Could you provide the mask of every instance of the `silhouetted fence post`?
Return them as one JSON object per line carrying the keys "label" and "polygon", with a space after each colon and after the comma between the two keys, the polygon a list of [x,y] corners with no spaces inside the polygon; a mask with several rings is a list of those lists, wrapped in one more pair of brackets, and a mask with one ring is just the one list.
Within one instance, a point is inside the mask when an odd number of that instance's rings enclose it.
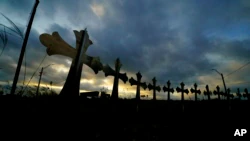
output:
{"label": "silhouetted fence post", "polygon": [[195,101],[197,101],[197,94],[201,94],[201,91],[199,90],[197,90],[197,84],[195,82],[194,86],[194,90],[192,87],[191,89],[191,93],[194,93],[195,95]]}
{"label": "silhouetted fence post", "polygon": [[167,90],[168,94],[168,101],[170,101],[170,92],[174,93],[174,89],[172,88],[170,88],[171,83],[170,82],[168,79],[167,86],[167,87],[165,86],[163,87],[163,91],[166,92]]}
{"label": "silhouetted fence post", "polygon": [[213,90],[215,91],[213,93],[216,95],[218,95],[218,100],[222,99],[220,97],[221,95],[220,88],[217,84],[216,90],[218,91]]}
{"label": "silhouetted fence post", "polygon": [[210,86],[206,85],[206,91],[204,91],[204,95],[208,96],[208,98],[209,102],[211,98],[210,99],[210,95],[213,93],[210,91],[209,92],[209,87]]}
{"label": "silhouetted fence post", "polygon": [[156,86],[156,78],[155,77],[151,80],[153,81],[153,85],[152,86],[149,82],[148,87],[149,91],[153,89],[153,100],[156,100],[156,89],[159,93],[161,90],[160,86]]}
{"label": "silhouetted fence post", "polygon": [[132,85],[136,85],[137,87],[136,96],[136,100],[140,100],[140,87],[142,87],[145,91],[147,87],[147,86],[145,82],[142,83],[141,80],[142,76],[139,71],[136,75],[137,77],[137,81],[133,79],[133,77],[130,78],[129,81],[131,85],[132,87]]}
{"label": "silhouetted fence post", "polygon": [[115,70],[112,69],[108,64],[103,67],[103,72],[105,73],[105,77],[109,76],[113,76],[114,77],[113,88],[111,96],[112,101],[113,100],[118,100],[118,91],[119,79],[120,79],[125,83],[127,82],[128,78],[126,74],[127,73],[120,73],[120,69],[122,66],[121,62],[120,61],[118,57],[115,62]]}

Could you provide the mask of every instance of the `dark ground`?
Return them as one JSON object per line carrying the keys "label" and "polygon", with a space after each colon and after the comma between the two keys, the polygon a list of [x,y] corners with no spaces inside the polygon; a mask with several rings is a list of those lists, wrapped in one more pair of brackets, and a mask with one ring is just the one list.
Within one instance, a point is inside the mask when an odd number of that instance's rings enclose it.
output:
{"label": "dark ground", "polygon": [[184,101],[185,109],[183,113],[182,109],[182,105],[180,101],[140,101],[139,106],[139,111],[136,113],[136,101],[132,100],[123,100],[113,101],[97,99],[92,100],[80,99],[66,99],[58,97],[25,98],[5,96],[1,96],[0,99],[1,124],[0,128],[5,131],[22,133],[22,137],[27,137],[32,134],[42,138],[51,135],[58,137],[70,137],[72,141],[76,137],[82,140],[108,140],[125,141],[139,140],[143,141],[160,140],[201,140],[216,140],[220,138],[223,140],[231,139],[238,140],[247,139],[243,137],[234,137],[235,130],[245,128],[250,134],[249,113],[250,106],[248,101],[231,101],[231,111],[228,110],[228,101],[201,101],[197,102],[191,101]]}

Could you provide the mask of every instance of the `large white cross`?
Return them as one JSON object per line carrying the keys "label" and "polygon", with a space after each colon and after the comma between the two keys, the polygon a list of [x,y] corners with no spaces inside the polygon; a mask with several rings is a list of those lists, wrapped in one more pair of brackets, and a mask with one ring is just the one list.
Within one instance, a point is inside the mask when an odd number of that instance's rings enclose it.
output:
{"label": "large white cross", "polygon": [[86,52],[88,48],[92,43],[86,30],[82,30],[79,32],[75,30],[74,29],[74,33],[76,38],[76,48],[74,48],[64,41],[58,33],[59,32],[53,32],[52,35],[46,33],[42,34],[41,34],[39,38],[41,43],[46,47],[47,47],[47,54],[51,56],[52,55],[61,55],[66,56],[72,58],[72,62],[67,79],[61,92],[60,95],[72,95],[79,96],[79,88],[82,69],[83,64],[85,64],[92,68],[95,73],[97,74],[103,67],[100,61],[100,57],[93,57],[86,55]]}

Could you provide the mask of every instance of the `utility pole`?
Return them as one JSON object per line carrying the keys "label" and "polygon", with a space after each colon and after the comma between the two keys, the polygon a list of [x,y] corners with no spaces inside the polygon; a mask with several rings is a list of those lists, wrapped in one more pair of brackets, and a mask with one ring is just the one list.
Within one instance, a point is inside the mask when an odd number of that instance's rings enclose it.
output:
{"label": "utility pole", "polygon": [[36,98],[38,95],[39,89],[42,75],[43,71],[43,66],[40,73],[40,75],[38,85],[36,92]]}
{"label": "utility pole", "polygon": [[50,88],[51,91],[51,95],[52,93],[52,83],[54,82],[50,81],[51,89]]}
{"label": "utility pole", "polygon": [[227,97],[228,104],[229,108],[229,111],[231,111],[231,104],[229,94],[226,88],[225,82],[223,74],[219,72],[215,69],[211,69],[213,70],[220,74],[222,78],[225,91],[225,93]]}
{"label": "utility pole", "polygon": [[225,91],[225,93],[227,96],[227,100],[229,100],[229,96],[227,92],[227,88],[226,87],[224,78],[223,74],[219,72],[215,69],[211,69],[213,70],[217,72],[217,73],[221,75],[224,87]]}
{"label": "utility pole", "polygon": [[[54,65],[54,64],[49,64],[49,65],[47,65],[46,67],[42,67],[41,72],[40,72],[40,77],[39,78],[38,86],[36,91],[36,96],[38,96],[39,88],[40,87],[41,77],[42,77],[43,71],[45,69],[51,65]],[[51,83],[51,86],[52,86],[52,83]],[[52,81],[51,81],[52,82]]]}
{"label": "utility pole", "polygon": [[36,11],[36,9],[39,3],[39,0],[36,0],[36,2],[33,9],[30,19],[28,24],[27,29],[23,43],[20,54],[19,59],[16,70],[13,82],[11,91],[11,95],[14,95],[15,93],[15,91],[19,75],[23,59],[27,43],[29,35],[33,21]]}
{"label": "utility pole", "polygon": [[224,87],[226,95],[227,95],[227,100],[229,100],[229,95],[226,88],[224,77],[222,73],[221,74],[221,75],[223,82]]}

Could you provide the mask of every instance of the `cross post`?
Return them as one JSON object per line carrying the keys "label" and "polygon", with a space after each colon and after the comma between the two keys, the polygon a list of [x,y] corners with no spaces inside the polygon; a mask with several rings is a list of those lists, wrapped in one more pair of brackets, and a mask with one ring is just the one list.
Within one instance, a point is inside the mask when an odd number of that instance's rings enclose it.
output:
{"label": "cross post", "polygon": [[173,88],[170,88],[171,83],[170,82],[168,79],[167,86],[168,87],[164,86],[163,89],[163,91],[166,92],[167,90],[168,94],[168,101],[170,101],[170,92],[172,92],[173,94],[174,90]]}
{"label": "cross post", "polygon": [[118,100],[118,91],[119,79],[120,79],[125,83],[127,82],[128,78],[126,73],[120,73],[120,69],[122,65],[118,57],[115,62],[115,70],[110,67],[109,65],[105,65],[103,68],[103,72],[105,73],[105,77],[109,76],[113,76],[114,77],[113,88],[111,96],[111,100]]}
{"label": "cross post", "polygon": [[217,84],[216,91],[214,90],[213,94],[214,93],[216,95],[218,95],[218,100],[220,100],[221,92],[220,93],[220,88]]}
{"label": "cross post", "polygon": [[248,93],[248,89],[246,87],[244,90],[245,94],[244,92],[243,97],[246,97],[250,102],[250,94]]}
{"label": "cross post", "polygon": [[129,81],[131,85],[132,87],[132,85],[136,85],[137,87],[136,96],[136,100],[140,100],[140,87],[141,87],[145,90],[147,87],[146,83],[144,81],[142,84],[141,80],[142,76],[140,72],[139,71],[136,75],[137,77],[137,81],[133,79],[135,78],[131,77],[129,80]]}
{"label": "cross post", "polygon": [[240,92],[239,88],[237,88],[237,92],[236,95],[237,95],[239,100],[241,100],[242,94]]}
{"label": "cross post", "polygon": [[184,100],[184,93],[188,94],[189,93],[188,89],[184,89],[185,84],[182,82],[180,83],[181,87],[182,88],[177,87],[176,90],[178,93],[181,92],[181,101],[183,104]]}
{"label": "cross post", "polygon": [[204,91],[204,95],[207,95],[208,96],[208,100],[210,100],[210,96],[212,93],[213,92],[209,91],[209,87],[210,86],[206,85],[206,91]]}
{"label": "cross post", "polygon": [[195,95],[195,101],[197,101],[197,94],[201,94],[201,91],[199,90],[197,90],[197,84],[195,82],[194,86],[194,90],[192,87],[191,89],[191,93],[194,93]]}
{"label": "cross post", "polygon": [[156,89],[159,93],[161,90],[160,86],[156,86],[156,78],[155,77],[151,80],[153,81],[153,85],[152,86],[149,82],[148,87],[149,91],[153,89],[153,99],[155,102],[156,98]]}

